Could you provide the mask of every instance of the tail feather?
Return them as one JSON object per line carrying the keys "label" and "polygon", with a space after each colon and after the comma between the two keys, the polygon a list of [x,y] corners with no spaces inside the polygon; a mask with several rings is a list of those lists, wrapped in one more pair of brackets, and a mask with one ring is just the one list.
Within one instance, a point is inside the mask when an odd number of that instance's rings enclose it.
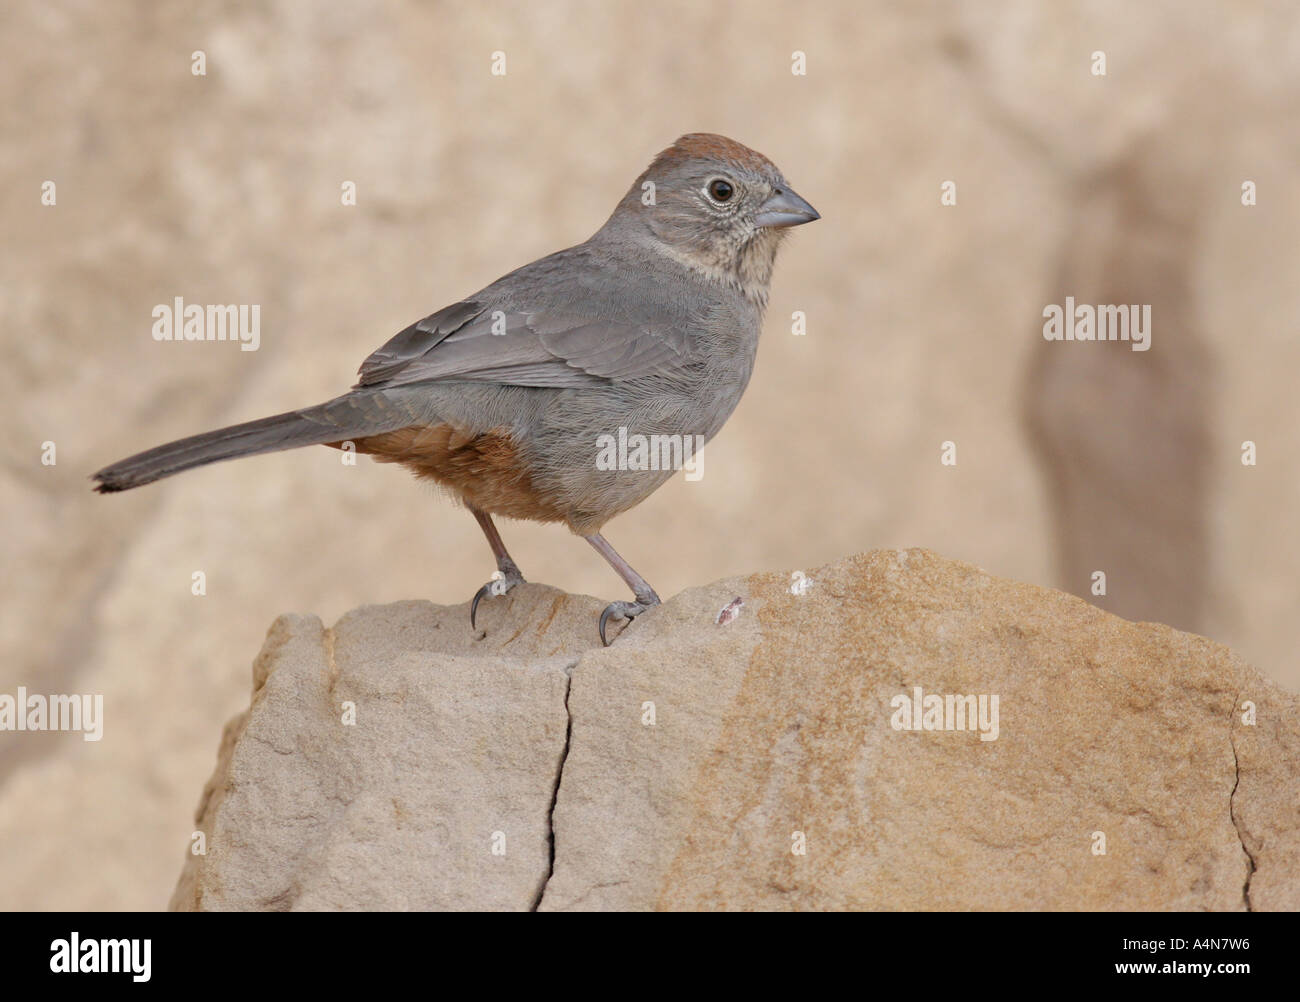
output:
{"label": "tail feather", "polygon": [[185,438],[150,449],[103,468],[92,475],[97,492],[106,493],[124,491],[194,468],[235,458],[341,441],[394,430],[412,423],[410,416],[376,398],[377,407],[368,407],[369,395],[351,394],[319,406],[260,419]]}

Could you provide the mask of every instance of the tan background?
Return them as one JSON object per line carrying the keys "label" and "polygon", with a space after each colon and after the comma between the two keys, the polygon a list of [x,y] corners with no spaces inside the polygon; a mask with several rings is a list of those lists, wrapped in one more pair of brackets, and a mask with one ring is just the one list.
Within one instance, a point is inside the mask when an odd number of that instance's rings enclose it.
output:
{"label": "tan background", "polygon": [[[251,661],[274,614],[294,609],[334,619],[353,606],[417,597],[465,601],[493,566],[473,520],[400,471],[318,449],[216,466],[117,497],[94,496],[85,477],[104,464],[165,440],[315,402],[347,388],[362,357],[401,327],[531,259],[589,236],[651,156],[683,131],[721,131],[770,155],[825,218],[793,234],[780,260],[758,370],[740,410],[708,452],[703,482],[675,480],[607,533],[661,594],[750,570],[805,568],[868,548],[922,545],[1010,577],[1084,591],[1091,568],[1111,574],[1107,609],[1195,630],[1229,644],[1281,683],[1300,688],[1297,562],[1300,215],[1300,13],[1292,4],[1116,1],[1049,4],[740,4],[260,3],[217,5],[13,3],[0,10],[0,298],[4,600],[0,605],[0,691],[103,692],[108,722],[98,745],[67,735],[0,735],[0,908],[156,908],[168,900],[225,719],[246,705]],[[1152,303],[1155,348],[1147,354],[1041,341],[1041,310],[1071,294],[1092,302]],[[502,531],[527,576],[572,590],[621,599],[622,585],[589,548],[560,529],[506,524]],[[262,349],[153,342],[150,309],[179,295],[189,302],[261,304]],[[957,181],[958,206],[939,206],[941,181]],[[359,205],[339,206],[341,181],[356,181]],[[1258,182],[1259,206],[1239,204],[1244,179]],[[958,443],[958,467],[939,465],[944,440]],[[808,336],[789,334],[792,311],[807,312]],[[207,52],[207,77],[189,74],[193,50]],[[808,76],[790,74],[792,50],[807,52]],[[1245,439],[1258,443],[1259,466],[1240,465]],[[57,207],[39,205],[44,180],[57,182]],[[1108,76],[1092,76],[1090,54],[1106,51]],[[507,76],[488,73],[493,51],[507,53]],[[192,571],[207,573],[207,596],[190,595]],[[38,461],[45,440],[57,443],[57,467]]]}

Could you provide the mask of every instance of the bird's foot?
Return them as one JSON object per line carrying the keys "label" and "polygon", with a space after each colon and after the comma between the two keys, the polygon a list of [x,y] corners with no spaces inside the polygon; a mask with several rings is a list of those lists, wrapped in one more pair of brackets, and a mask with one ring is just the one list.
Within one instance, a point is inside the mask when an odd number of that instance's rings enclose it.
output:
{"label": "bird's foot", "polygon": [[603,644],[607,647],[613,642],[606,637],[606,629],[610,619],[625,619],[630,620],[654,606],[660,604],[660,599],[655,592],[651,591],[644,595],[638,595],[635,602],[620,601],[612,603],[603,610],[599,622],[599,633]]}
{"label": "bird's foot", "polygon": [[505,594],[518,584],[524,583],[524,579],[517,566],[509,565],[494,572],[492,579],[481,587],[475,595],[472,601],[470,610],[471,628],[475,630],[477,610],[482,599],[489,596],[500,596]]}

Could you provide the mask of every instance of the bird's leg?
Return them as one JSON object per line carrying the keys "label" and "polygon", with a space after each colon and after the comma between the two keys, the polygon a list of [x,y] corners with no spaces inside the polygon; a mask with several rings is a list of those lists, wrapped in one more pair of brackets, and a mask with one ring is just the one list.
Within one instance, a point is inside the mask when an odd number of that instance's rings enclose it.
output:
{"label": "bird's leg", "polygon": [[599,631],[602,642],[608,647],[610,642],[606,638],[606,625],[611,618],[631,619],[653,606],[660,604],[660,599],[653,589],[617,552],[600,533],[583,536],[607,561],[634,592],[637,602],[615,602],[606,607],[599,620]]}
{"label": "bird's leg", "polygon": [[480,588],[472,600],[470,613],[472,629],[476,628],[476,614],[480,601],[488,595],[503,595],[516,585],[525,582],[522,574],[506,549],[501,537],[488,513],[472,505],[468,505],[483,531],[495,557],[499,573],[490,581]]}

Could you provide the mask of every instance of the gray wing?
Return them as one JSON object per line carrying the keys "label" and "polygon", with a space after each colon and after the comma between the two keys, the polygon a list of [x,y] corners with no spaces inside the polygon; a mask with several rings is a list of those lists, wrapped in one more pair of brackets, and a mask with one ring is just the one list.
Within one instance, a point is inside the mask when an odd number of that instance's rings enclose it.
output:
{"label": "gray wing", "polygon": [[447,379],[479,381],[521,386],[562,388],[604,384],[678,369],[688,361],[690,344],[683,325],[618,322],[553,311],[533,313],[489,309],[481,302],[465,301],[438,311],[399,333],[362,363],[357,387],[406,384]]}

